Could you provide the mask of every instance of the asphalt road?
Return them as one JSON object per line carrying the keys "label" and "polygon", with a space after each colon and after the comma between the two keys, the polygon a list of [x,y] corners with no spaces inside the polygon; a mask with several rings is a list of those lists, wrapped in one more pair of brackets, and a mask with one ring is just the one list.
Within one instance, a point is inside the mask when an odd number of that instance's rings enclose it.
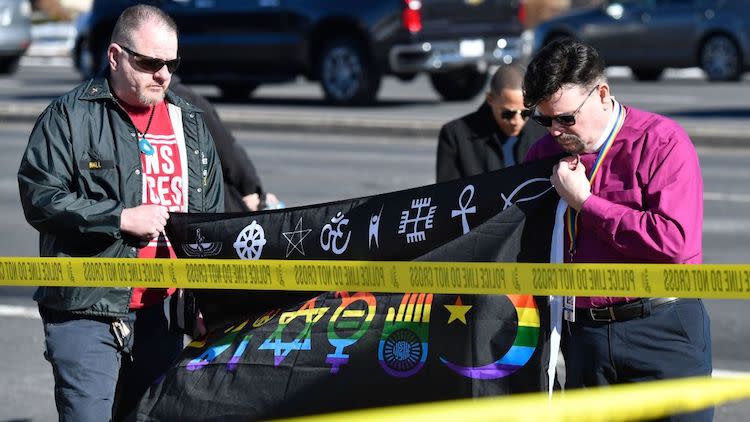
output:
{"label": "asphalt road", "polygon": [[[435,138],[418,131],[409,136],[384,135],[370,129],[358,135],[347,129],[333,135],[321,125],[316,132],[290,126],[286,132],[275,126],[272,132],[236,130],[238,141],[247,149],[262,177],[267,190],[275,192],[289,207],[379,193],[433,183]],[[30,299],[31,289],[0,287],[0,334],[4,340],[0,345],[0,372],[4,381],[0,387],[0,421],[55,420],[50,367],[42,358],[43,336]],[[705,141],[699,148],[705,187],[704,253],[706,263],[747,263],[750,256],[750,171],[747,166],[750,148],[718,148]],[[307,84],[262,88],[257,93],[258,97],[246,105],[221,103],[222,114],[266,114],[307,116],[341,114],[343,119],[364,115],[371,121],[377,119],[427,122],[461,114],[477,105],[479,100],[460,104],[440,104],[422,87],[390,82],[384,87],[385,104],[365,110],[331,109],[320,105],[317,87]],[[625,79],[616,79],[612,82],[621,86],[622,101],[643,101],[642,107],[652,106],[659,111],[672,110],[695,119],[696,110],[712,106],[719,110],[726,103],[724,111],[706,112],[706,122],[721,120],[728,126],[739,125],[748,109],[740,100],[723,102],[723,96],[746,99],[750,86],[747,82],[735,85],[714,85],[691,79],[675,78],[660,84],[637,84]],[[25,119],[16,124],[6,118],[0,125],[0,216],[0,256],[33,256],[37,254],[35,233],[25,222],[19,206],[15,174],[32,123]],[[722,373],[750,371],[750,350],[746,346],[750,337],[746,301],[707,301],[712,320],[714,367]],[[50,98],[75,85],[74,75],[66,70],[28,68],[17,78],[0,80],[0,105],[16,104],[20,107],[49,102]],[[750,412],[750,400],[719,408],[715,420],[720,422],[743,421]],[[200,88],[211,96],[212,87]]]}

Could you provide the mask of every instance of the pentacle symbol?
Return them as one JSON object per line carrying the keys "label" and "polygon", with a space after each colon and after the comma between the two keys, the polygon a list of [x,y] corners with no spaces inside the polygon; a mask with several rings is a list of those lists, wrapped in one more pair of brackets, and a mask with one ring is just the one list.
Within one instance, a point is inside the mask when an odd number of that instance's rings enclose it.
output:
{"label": "pentacle symbol", "polygon": [[385,339],[382,351],[383,355],[383,361],[387,366],[393,370],[401,373],[409,371],[416,367],[420,364],[422,353],[422,343],[418,337],[413,331],[406,329],[398,329]]}
{"label": "pentacle symbol", "polygon": [[266,241],[263,228],[254,220],[251,224],[245,227],[239,234],[233,245],[238,255],[242,259],[251,259],[255,260],[260,258],[263,247],[266,243]]}
{"label": "pentacle symbol", "polygon": [[302,229],[302,218],[301,216],[295,227],[294,231],[282,232],[282,234],[288,243],[286,251],[286,257],[287,259],[295,250],[305,256],[305,252],[303,242],[306,237],[312,232],[312,229]]}

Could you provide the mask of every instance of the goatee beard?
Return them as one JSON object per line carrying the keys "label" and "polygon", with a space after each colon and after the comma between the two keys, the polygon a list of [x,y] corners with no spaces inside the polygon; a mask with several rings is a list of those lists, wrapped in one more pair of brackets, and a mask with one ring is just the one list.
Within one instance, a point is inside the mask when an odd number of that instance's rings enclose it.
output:
{"label": "goatee beard", "polygon": [[152,96],[148,96],[143,94],[139,94],[139,99],[141,103],[149,107],[159,104],[160,102],[164,100],[165,94],[163,90],[162,93],[157,97],[159,98],[155,98]]}
{"label": "goatee beard", "polygon": [[575,155],[582,153],[585,149],[585,144],[583,140],[578,136],[571,134],[562,134],[555,138],[558,143],[565,151]]}

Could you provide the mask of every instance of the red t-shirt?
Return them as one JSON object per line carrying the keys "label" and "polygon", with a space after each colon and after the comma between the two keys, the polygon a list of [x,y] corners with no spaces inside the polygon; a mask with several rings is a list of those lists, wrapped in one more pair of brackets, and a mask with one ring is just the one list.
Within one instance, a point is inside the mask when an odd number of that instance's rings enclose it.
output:
{"label": "red t-shirt", "polygon": [[[134,109],[124,107],[136,127],[139,145],[143,180],[142,191],[142,204],[165,205],[170,211],[187,212],[187,179],[185,151],[184,146],[178,142],[170,118],[166,101],[162,101],[155,106],[153,115],[151,119],[151,109]],[[139,309],[161,302],[176,290],[173,288],[134,288],[130,304],[130,309]],[[175,254],[165,235],[148,242],[142,242],[138,255],[139,258],[176,258]],[[141,147],[141,140],[144,136],[142,131],[146,131],[145,138],[152,147],[145,150],[154,150],[151,155],[144,153]]]}

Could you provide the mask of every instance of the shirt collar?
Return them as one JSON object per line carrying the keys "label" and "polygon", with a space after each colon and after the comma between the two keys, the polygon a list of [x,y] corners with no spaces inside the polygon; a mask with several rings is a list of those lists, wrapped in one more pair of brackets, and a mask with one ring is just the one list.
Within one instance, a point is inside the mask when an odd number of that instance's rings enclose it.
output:
{"label": "shirt collar", "polygon": [[617,115],[616,111],[619,107],[619,103],[615,99],[614,97],[611,97],[612,102],[613,106],[611,110],[608,122],[601,135],[599,139],[590,152],[594,153],[599,151],[599,150],[607,139],[612,130],[616,123],[617,119]]}

